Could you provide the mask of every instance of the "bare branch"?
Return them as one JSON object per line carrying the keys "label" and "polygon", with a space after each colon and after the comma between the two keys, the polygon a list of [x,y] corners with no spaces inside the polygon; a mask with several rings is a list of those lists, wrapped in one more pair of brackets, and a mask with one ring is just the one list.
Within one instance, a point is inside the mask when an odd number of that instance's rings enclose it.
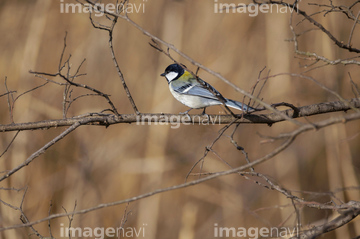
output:
{"label": "bare branch", "polygon": [[117,16],[113,16],[113,18],[112,23],[110,27],[105,27],[101,25],[97,26],[93,20],[90,13],[90,20],[94,28],[102,30],[108,31],[109,35],[109,46],[113,62],[117,71],[121,81],[124,89],[129,100],[135,112],[135,114],[139,114],[139,112],[135,103],[133,99],[129,89],[125,81],[125,79],[121,71],[115,56],[115,53],[113,47],[113,31],[115,26],[117,22],[118,17]]}
{"label": "bare branch", "polygon": [[354,208],[347,209],[340,213],[340,215],[331,221],[323,224],[323,225],[313,227],[312,229],[302,232],[301,238],[305,239],[309,238],[313,239],[323,234],[334,230],[350,222],[351,221],[360,214],[360,211],[359,202],[356,202],[352,201],[352,203],[357,204]]}
{"label": "bare branch", "polygon": [[[66,214],[67,214],[67,219],[68,217],[69,223],[68,227],[70,230],[73,221],[74,219],[74,213],[76,209],[77,205],[77,201],[75,201],[74,207],[72,212],[71,214],[67,212],[66,208],[62,207]],[[71,235],[69,235],[69,239],[71,239]],[[51,216],[50,214],[49,217]],[[49,221],[50,223],[50,218]]]}
{"label": "bare branch", "polygon": [[347,111],[353,108],[360,108],[360,99],[356,98],[344,102],[339,101],[320,103],[306,106],[298,107],[298,114],[291,109],[281,111],[281,115],[276,113],[264,114],[246,114],[241,117],[243,118],[235,118],[230,115],[209,115],[209,119],[206,115],[190,115],[190,119],[186,116],[179,114],[142,114],[138,115],[134,114],[122,114],[121,118],[111,114],[90,113],[84,116],[73,117],[71,118],[33,122],[21,123],[4,125],[0,125],[0,132],[46,129],[57,127],[71,126],[76,123],[91,125],[107,126],[120,123],[135,123],[141,125],[160,122],[164,124],[196,124],[207,125],[211,124],[215,125],[222,124],[228,124],[234,122],[240,123],[263,124],[271,125],[286,120],[283,116],[301,118],[303,117],[334,112]]}
{"label": "bare branch", "polygon": [[[335,38],[324,26],[315,20],[304,11],[299,9],[295,2],[294,4],[289,4],[282,1],[275,1],[271,0],[265,3],[272,4],[276,4],[285,6],[294,9],[294,13],[295,12],[301,15],[308,21],[314,25],[322,31],[339,47],[348,50],[349,52],[353,52],[360,53],[360,49],[352,47]],[[259,3],[255,0],[253,0],[254,3],[259,4],[264,4],[264,2]]]}
{"label": "bare branch", "polygon": [[[44,146],[34,153],[21,164],[9,171],[4,175],[1,178],[0,176],[0,181],[2,181],[18,171],[29,164],[35,159],[45,152],[46,150],[56,143],[62,139],[67,135],[73,131],[82,124],[79,122],[80,121],[76,122],[70,127],[63,132],[52,140],[46,144]],[[86,124],[86,120],[84,123]]]}
{"label": "bare branch", "polygon": [[[292,25],[293,16],[294,12],[292,12],[290,19],[290,23],[289,25],[291,30],[293,34],[293,38],[290,40],[294,42],[295,52],[295,53],[299,55],[303,55],[307,57],[309,57],[315,60],[316,61],[312,64],[316,64],[318,61],[322,61],[330,65],[342,64],[344,65],[353,64],[360,65],[360,61],[357,61],[353,59],[359,57],[355,57],[347,59],[340,59],[332,60],[325,58],[327,57],[317,55],[315,52],[308,52],[299,50],[298,43],[298,37],[310,31],[314,30],[314,29],[310,29],[302,32],[298,34],[296,33],[295,32],[294,28]],[[355,26],[357,23],[357,21],[355,21],[351,32],[350,33],[348,46],[350,46],[350,43]],[[306,20],[313,19],[312,15],[310,15],[303,19],[303,20],[308,19]],[[324,30],[316,24],[313,24],[319,28],[315,28],[317,29],[322,30]],[[334,9],[334,6],[330,8]],[[330,6],[325,5],[329,8]],[[327,13],[329,12],[331,11],[327,11]]]}
{"label": "bare branch", "polygon": [[0,97],[14,93],[18,92],[16,91],[9,91],[5,93],[0,95]]}
{"label": "bare branch", "polygon": [[[43,222],[57,218],[65,217],[73,215],[79,215],[84,214],[101,209],[115,206],[132,202],[158,194],[171,191],[180,189],[192,186],[208,181],[221,176],[224,176],[240,172],[247,169],[261,161],[262,162],[264,158],[260,158],[250,164],[242,166],[226,171],[213,173],[209,176],[185,183],[169,187],[158,189],[151,192],[140,195],[130,198],[122,200],[109,203],[101,204],[97,205],[97,206],[77,211],[56,214],[31,222],[24,224],[14,225],[7,227],[0,228],[0,231],[32,226]],[[284,194],[299,201],[305,205],[309,207],[316,208],[329,209],[360,210],[360,205],[354,201],[350,201],[344,204],[334,206],[321,204],[314,202],[308,202],[295,196],[291,195],[288,191],[281,188],[270,181],[269,181],[272,185],[272,187]],[[282,145],[275,151],[280,152],[290,144],[286,143]],[[258,176],[262,176],[261,174],[255,173]],[[248,174],[254,174],[253,172]]]}
{"label": "bare branch", "polygon": [[359,19],[360,14],[360,10],[357,15],[352,28],[350,33],[348,43],[348,44],[346,45],[351,46],[351,42],[355,28],[357,24],[358,19]]}
{"label": "bare branch", "polygon": [[[97,94],[105,98],[108,103],[111,107],[111,109],[116,115],[120,116],[121,115],[117,112],[116,108],[110,99],[109,95],[102,92],[94,88],[87,85],[76,83],[71,80],[60,72],[54,74],[42,72],[40,72],[31,71],[29,72],[35,75],[50,76],[52,77],[59,76],[63,79],[69,84],[77,87],[86,89],[96,93]],[[69,77],[72,79],[73,79],[73,77]]]}
{"label": "bare branch", "polygon": [[11,92],[13,91],[9,91],[7,84],[7,77],[5,77],[4,86],[5,84],[6,92],[8,93],[6,93],[8,97],[7,96],[8,110],[9,108],[10,122],[13,123],[14,123],[13,116],[12,106],[14,101],[13,94]]}
{"label": "bare branch", "polygon": [[0,158],[6,153],[12,144],[19,133],[21,131],[17,131],[16,133],[6,148],[0,156]]}

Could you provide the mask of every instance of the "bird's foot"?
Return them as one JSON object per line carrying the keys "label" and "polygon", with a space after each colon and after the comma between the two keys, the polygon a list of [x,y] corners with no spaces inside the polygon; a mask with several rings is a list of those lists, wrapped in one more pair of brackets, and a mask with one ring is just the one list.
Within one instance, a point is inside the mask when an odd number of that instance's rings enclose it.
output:
{"label": "bird's foot", "polygon": [[208,121],[210,121],[210,116],[209,115],[205,113],[206,107],[203,109],[202,115],[207,117]]}
{"label": "bird's foot", "polygon": [[194,108],[190,108],[190,109],[184,112],[181,112],[178,114],[182,115],[186,115],[187,116],[190,121],[191,119],[191,118],[189,114],[187,113],[189,112]]}

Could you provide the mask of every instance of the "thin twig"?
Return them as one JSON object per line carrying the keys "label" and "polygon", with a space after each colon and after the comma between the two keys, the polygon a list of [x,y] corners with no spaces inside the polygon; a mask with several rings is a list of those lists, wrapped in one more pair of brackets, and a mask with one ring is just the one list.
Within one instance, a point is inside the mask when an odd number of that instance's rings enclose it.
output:
{"label": "thin twig", "polygon": [[357,24],[358,19],[359,19],[360,14],[360,10],[357,15],[352,28],[349,36],[348,43],[348,44],[346,45],[351,46],[351,42],[355,28]]}
{"label": "thin twig", "polygon": [[16,133],[6,148],[0,156],[0,158],[6,153],[14,141],[16,137],[17,137],[20,132],[21,131],[17,131]]}
{"label": "thin twig", "polygon": [[90,13],[90,20],[94,28],[102,30],[108,31],[109,35],[109,46],[113,62],[120,78],[122,84],[128,98],[132,107],[135,112],[135,114],[139,114],[139,112],[128,87],[125,81],[125,79],[120,68],[116,58],[113,46],[113,31],[115,26],[117,22],[118,17],[116,16],[112,16],[114,17],[112,21],[112,23],[110,27],[96,26],[96,25],[92,18]]}
{"label": "thin twig", "polygon": [[[56,143],[62,139],[67,135],[73,131],[81,125],[81,122],[79,121],[75,123],[74,124],[59,135],[49,142],[47,143],[41,148],[35,152],[21,164],[9,171],[4,175],[1,178],[0,176],[0,181],[2,181],[5,179],[6,179],[24,167],[31,163],[31,162],[42,154],[46,152],[46,150]],[[86,121],[82,122],[85,124],[88,122]]]}
{"label": "thin twig", "polygon": [[[9,90],[7,84],[7,77],[5,77],[5,79],[4,83],[8,98],[7,96],[7,100],[9,112],[10,120],[11,123],[14,123],[13,116],[12,105],[14,101],[13,94],[9,92],[12,92],[10,91]],[[11,102],[10,100],[11,98]]]}

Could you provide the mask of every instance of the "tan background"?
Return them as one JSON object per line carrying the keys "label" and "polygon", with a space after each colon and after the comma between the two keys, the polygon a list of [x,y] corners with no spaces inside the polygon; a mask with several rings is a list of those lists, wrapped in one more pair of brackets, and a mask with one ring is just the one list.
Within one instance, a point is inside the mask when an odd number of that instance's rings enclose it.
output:
{"label": "tan background", "polygon": [[[52,213],[71,211],[76,200],[78,210],[131,197],[157,189],[182,183],[191,167],[203,154],[204,148],[214,140],[222,126],[181,126],[175,130],[168,125],[139,126],[134,124],[119,124],[108,128],[83,126],[54,146],[28,166],[1,184],[2,187],[28,188],[24,204],[25,213],[31,221],[46,217],[52,202]],[[299,66],[312,62],[296,59],[293,43],[286,41],[292,37],[289,27],[289,13],[260,14],[255,17],[240,13],[214,14],[214,1],[173,1],[155,0],[141,1],[133,0],[134,4],[145,4],[145,12],[129,14],[132,19],[149,32],[170,43],[200,63],[221,74],[241,88],[249,91],[256,81],[260,70],[265,66],[274,74],[288,72],[300,73],[307,70]],[[133,113],[110,56],[107,32],[93,29],[87,14],[60,14],[60,2],[46,0],[0,2],[0,94],[5,92],[4,80],[7,76],[7,87],[19,94],[44,82],[28,73],[29,69],[52,73],[57,71],[65,33],[68,31],[66,57],[71,54],[72,73],[86,57],[82,72],[88,74],[76,80],[109,94],[120,113]],[[259,227],[294,226],[295,218],[291,202],[277,192],[267,190],[237,175],[220,178],[192,187],[166,193],[131,203],[128,209],[131,213],[125,226],[138,228],[145,224],[146,238],[213,238],[214,224],[229,227]],[[345,125],[337,125],[323,130],[313,131],[299,137],[290,148],[269,161],[256,167],[256,171],[269,175],[289,190],[323,192],[349,186],[359,186],[359,122],[351,122]],[[188,109],[171,97],[165,80],[159,76],[172,61],[149,46],[147,37],[125,21],[119,20],[114,35],[114,46],[120,67],[140,112],[164,113],[178,113]],[[269,80],[261,95],[266,103],[288,102],[298,106],[336,100],[334,96],[307,80],[280,76]],[[61,118],[63,88],[56,85],[47,86],[20,98],[15,104],[14,119],[16,123]],[[272,136],[295,129],[291,123],[279,123],[270,128],[266,125],[240,125],[235,139],[248,153],[251,161],[272,151],[280,142],[264,144],[259,134]],[[13,168],[65,129],[57,129],[21,132],[8,153],[0,159],[0,171]],[[359,66],[326,66],[307,73],[345,98],[353,98],[348,72],[359,85]],[[119,227],[126,205],[120,205],[75,217],[72,225],[83,227]],[[346,58],[356,56],[339,49],[321,31],[314,31],[300,39],[301,50],[313,51],[330,59]],[[353,23],[340,14],[330,14],[325,19],[321,13],[316,18],[339,39],[346,41]],[[98,112],[107,107],[106,102],[97,96],[78,100],[69,111],[69,117],[89,112]],[[214,148],[220,156],[235,167],[245,163],[243,155],[236,150],[227,138],[222,138]],[[229,98],[242,100],[242,96],[215,77],[200,70],[200,75]],[[331,216],[332,212],[305,208],[302,212],[302,223],[306,225]],[[348,238],[360,234],[359,218],[352,224],[326,236],[328,238]],[[2,227],[20,223],[19,213],[1,204],[0,208]],[[204,170],[212,172],[229,168],[212,153],[205,159]],[[0,190],[1,199],[18,206],[21,200],[22,192]],[[0,233],[5,238],[28,238],[29,229],[18,229]],[[0,99],[1,124],[10,124],[6,96]],[[52,234],[59,239],[60,223],[68,224],[67,217],[51,221]],[[343,200],[359,200],[359,190],[335,194]],[[331,199],[328,195],[299,194],[309,200],[326,202]],[[2,132],[1,143],[2,152],[15,134]],[[44,236],[48,235],[47,222],[34,227]],[[173,53],[173,57],[195,71],[191,64]],[[353,39],[354,47],[360,48],[358,28]],[[299,32],[313,27],[306,22],[297,28]],[[312,122],[332,116],[328,114],[309,118]],[[212,107],[207,113],[224,112],[220,107]],[[302,1],[300,6],[312,12],[306,1]],[[74,96],[85,92],[74,89]]]}

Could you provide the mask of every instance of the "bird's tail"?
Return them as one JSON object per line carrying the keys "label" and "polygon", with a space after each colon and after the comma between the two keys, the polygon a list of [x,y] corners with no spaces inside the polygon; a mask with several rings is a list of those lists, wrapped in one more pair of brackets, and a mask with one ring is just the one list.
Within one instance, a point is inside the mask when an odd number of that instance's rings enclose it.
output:
{"label": "bird's tail", "polygon": [[227,102],[225,104],[229,107],[243,111],[247,112],[251,112],[256,110],[255,109],[247,105],[240,102],[229,99],[227,99]]}

